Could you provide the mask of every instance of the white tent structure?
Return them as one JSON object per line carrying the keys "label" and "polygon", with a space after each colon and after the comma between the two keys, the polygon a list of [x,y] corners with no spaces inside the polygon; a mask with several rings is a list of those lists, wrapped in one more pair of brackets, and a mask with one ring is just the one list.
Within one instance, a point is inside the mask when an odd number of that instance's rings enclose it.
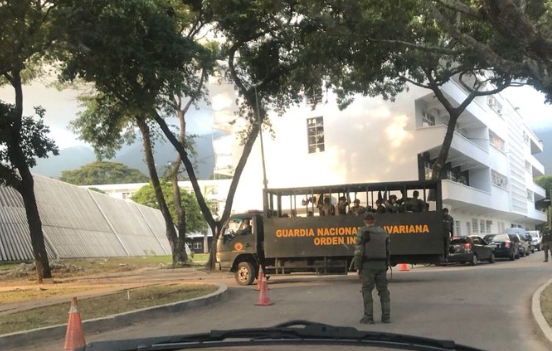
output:
{"label": "white tent structure", "polygon": [[[118,199],[93,191],[42,176],[34,175],[37,204],[41,217],[46,249],[50,258],[122,257],[127,256],[162,255],[171,254],[170,246],[165,234],[165,226],[161,212],[158,210],[127,201]],[[30,235],[22,199],[18,192],[8,187],[0,187],[0,261],[17,261],[33,259]]]}

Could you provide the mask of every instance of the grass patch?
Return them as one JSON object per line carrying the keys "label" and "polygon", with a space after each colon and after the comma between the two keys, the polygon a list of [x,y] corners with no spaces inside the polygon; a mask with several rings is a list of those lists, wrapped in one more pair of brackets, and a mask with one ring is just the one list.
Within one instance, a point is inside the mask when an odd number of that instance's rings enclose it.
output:
{"label": "grass patch", "polygon": [[[79,299],[78,308],[83,320],[98,318],[135,310],[150,307],[186,300],[206,295],[217,290],[217,286],[205,284],[197,285],[187,285],[175,284],[174,285],[152,286],[124,290],[104,296]],[[0,334],[4,334],[67,323],[70,306],[70,302],[59,304],[55,304],[29,310],[1,315],[0,320]]]}
{"label": "grass patch", "polygon": [[209,253],[195,253],[194,253],[192,258],[191,256],[191,260],[196,263],[203,263],[207,262],[209,257]]}
{"label": "grass patch", "polygon": [[63,295],[85,292],[92,290],[97,290],[97,287],[75,287],[55,286],[53,285],[46,288],[16,288],[12,290],[3,291],[0,295],[0,304],[14,303],[26,301],[30,301],[51,298]]}
{"label": "grass patch", "polygon": [[[153,269],[172,268],[172,256],[168,255],[159,256],[151,255],[145,256],[129,257],[92,258],[74,259],[52,259],[49,261],[54,281],[67,278],[72,279],[78,279],[78,277],[100,274],[129,272],[141,269]],[[36,271],[33,262],[2,262],[0,265],[0,281],[34,281],[36,278]],[[203,265],[209,259],[209,254],[195,254],[189,257],[191,264],[185,264],[176,268],[182,268]]]}

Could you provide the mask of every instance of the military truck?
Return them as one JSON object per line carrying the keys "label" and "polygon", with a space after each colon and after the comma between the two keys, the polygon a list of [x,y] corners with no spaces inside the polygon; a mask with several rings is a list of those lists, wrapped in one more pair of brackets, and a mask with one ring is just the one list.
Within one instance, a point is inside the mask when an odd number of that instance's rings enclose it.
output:
{"label": "military truck", "polygon": [[[394,208],[394,212],[376,213],[377,223],[389,233],[391,242],[391,264],[406,263],[439,263],[443,260],[446,240],[443,232],[441,192],[441,181],[412,181],[402,182],[373,183],[264,190],[264,209],[232,215],[218,238],[216,258],[219,269],[234,272],[236,281],[240,285],[253,284],[261,266],[266,274],[288,274],[296,272],[310,272],[320,274],[347,274],[352,260],[355,237],[358,228],[363,225],[363,219],[366,213],[375,211],[377,203],[383,203]],[[320,211],[325,198],[329,198],[333,206],[338,206],[338,198],[346,199],[348,209],[346,214],[339,215],[336,208],[335,215],[319,215],[329,211]],[[364,209],[353,208],[354,199],[360,199]],[[394,207],[388,202],[392,196],[399,200]],[[417,200],[414,192],[420,196]]]}

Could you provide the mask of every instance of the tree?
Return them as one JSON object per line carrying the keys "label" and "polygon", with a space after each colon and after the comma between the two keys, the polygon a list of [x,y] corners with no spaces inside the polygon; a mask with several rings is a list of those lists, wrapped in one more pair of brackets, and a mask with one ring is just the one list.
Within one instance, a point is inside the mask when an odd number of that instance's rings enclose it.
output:
{"label": "tree", "polygon": [[535,179],[535,183],[542,187],[545,191],[545,199],[542,200],[536,203],[536,208],[541,209],[548,208],[551,204],[550,199],[552,199],[552,176],[541,176],[536,178]]}
{"label": "tree", "polygon": [[[204,219],[196,199],[194,195],[181,189],[180,194],[181,205],[185,210],[186,232],[201,232],[207,230],[207,224]],[[139,189],[131,198],[135,202],[147,206],[158,209],[159,205],[152,185],[148,184]],[[172,219],[174,224],[178,225],[178,215],[173,204],[174,198],[172,195],[172,182],[165,182],[161,184],[166,203],[170,210]]]}
{"label": "tree", "polygon": [[78,169],[74,170],[63,171],[60,180],[71,184],[80,185],[91,185],[114,184],[143,183],[148,182],[149,178],[140,171],[129,167],[121,163],[116,162],[98,161],[84,165]]}
{"label": "tree", "polygon": [[192,15],[194,3],[189,6],[181,2],[173,0],[129,1],[114,4],[110,1],[83,1],[63,0],[69,10],[58,18],[59,22],[67,25],[68,33],[66,54],[60,58],[66,63],[62,75],[65,80],[81,79],[86,82],[93,83],[96,94],[95,123],[101,124],[100,129],[107,131],[107,141],[121,131],[121,126],[133,122],[141,132],[149,173],[166,226],[166,235],[170,242],[173,255],[173,266],[181,257],[186,258],[183,242],[184,232],[178,240],[162,191],[153,156],[151,135],[152,125],[149,121],[152,114],[172,108],[166,97],[192,95],[197,79],[193,73],[206,52],[203,47],[181,33],[182,29],[199,24]]}
{"label": "tree", "polygon": [[[324,25],[310,8],[317,3],[308,1],[291,2],[285,1],[273,1],[269,2],[241,0],[237,1],[211,0],[206,3],[206,12],[211,13],[216,33],[225,39],[222,48],[225,58],[225,63],[221,69],[225,78],[233,84],[239,95],[239,115],[249,123],[242,134],[243,149],[239,160],[235,167],[224,210],[220,219],[216,220],[207,213],[207,221],[215,234],[215,240],[210,252],[210,258],[207,264],[211,269],[214,265],[215,243],[223,224],[229,218],[235,192],[245,165],[262,126],[270,128],[267,110],[273,110],[281,114],[290,106],[301,102],[306,98],[314,97],[325,88],[340,80],[342,73],[338,58],[329,48],[344,48],[344,44],[334,36],[321,35]],[[178,150],[189,173],[189,167],[186,163],[185,150],[179,146],[176,139],[166,136]],[[364,58],[366,65],[383,59],[383,52],[378,52]],[[155,118],[166,135],[167,128],[160,119]],[[190,175],[195,193],[199,194],[199,187]],[[203,212],[207,212],[203,199],[199,199]],[[374,77],[379,75],[374,70]]]}
{"label": "tree", "polygon": [[[467,107],[476,97],[495,94],[511,85],[516,76],[509,73],[497,70],[480,55],[470,48],[458,47],[458,43],[445,31],[435,24],[435,20],[423,1],[416,0],[396,2],[374,0],[352,3],[330,0],[318,5],[319,18],[328,25],[325,28],[327,36],[336,36],[346,41],[354,51],[348,49],[336,51],[339,56],[342,70],[346,72],[339,83],[338,93],[343,107],[354,98],[354,94],[381,95],[385,98],[393,99],[395,94],[405,89],[408,83],[431,90],[448,114],[447,132],[437,157],[431,161],[433,165],[432,179],[441,179],[458,120]],[[483,25],[469,20],[459,22],[454,11],[442,14],[442,18],[478,33],[481,39],[492,40],[492,36]],[[361,78],[373,77],[374,67],[365,64],[365,57],[382,50],[387,52],[387,58],[379,63],[384,79],[380,81],[366,80]],[[441,88],[452,79],[460,84],[466,93],[464,100],[457,103],[449,98]]]}
{"label": "tree", "polygon": [[9,84],[14,90],[14,104],[1,103],[0,122],[3,148],[2,155],[4,164],[0,165],[0,176],[4,184],[14,187],[22,196],[29,228],[38,282],[42,283],[43,279],[52,277],[45,245],[40,216],[36,203],[33,178],[30,169],[34,162],[35,157],[47,157],[47,151],[57,152],[54,142],[46,137],[48,130],[40,119],[44,114],[44,109],[36,109],[39,120],[23,117],[23,83],[37,76],[41,67],[41,60],[50,49],[57,33],[51,23],[51,15],[56,9],[51,2],[36,0],[5,0],[0,6],[0,32],[2,36],[0,43],[0,84]]}
{"label": "tree", "polygon": [[[550,18],[550,7],[548,1],[542,0],[533,1],[519,0],[486,0],[474,1],[452,0],[425,0],[427,8],[440,27],[449,34],[451,38],[466,50],[471,50],[478,53],[496,73],[514,75],[520,80],[532,86],[537,90],[544,93],[548,102],[552,102],[552,43],[550,36],[552,25]],[[484,30],[488,35],[480,36]],[[472,25],[462,25],[469,21]],[[452,12],[453,16],[446,16]]]}

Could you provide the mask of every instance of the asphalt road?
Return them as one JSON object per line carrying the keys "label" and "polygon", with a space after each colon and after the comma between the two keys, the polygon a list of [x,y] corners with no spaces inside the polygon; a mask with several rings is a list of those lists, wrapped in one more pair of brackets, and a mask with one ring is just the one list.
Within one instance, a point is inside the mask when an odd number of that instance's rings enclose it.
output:
{"label": "asphalt road", "polygon": [[[227,329],[247,327],[265,327],[296,319],[308,320],[343,326],[352,326],[362,330],[384,331],[453,340],[459,343],[491,351],[516,351],[520,350],[543,351],[549,350],[540,336],[531,314],[531,298],[533,293],[552,276],[552,264],[542,263],[542,252],[514,261],[499,261],[494,264],[483,263],[474,267],[457,265],[445,267],[416,267],[403,273],[396,266],[390,285],[392,308],[392,324],[363,325],[358,322],[362,315],[360,285],[356,275],[340,276],[290,275],[270,277],[269,296],[273,306],[255,306],[260,294],[252,287],[238,287],[229,274],[185,274],[178,271],[163,272],[163,279],[200,279],[205,282],[214,281],[228,285],[228,300],[206,307],[189,310],[182,314],[140,323],[120,329],[86,336],[86,342],[103,340],[202,332],[213,329]],[[63,339],[52,342],[25,347],[24,350],[63,350]],[[375,317],[379,322],[379,302],[375,302]]]}

